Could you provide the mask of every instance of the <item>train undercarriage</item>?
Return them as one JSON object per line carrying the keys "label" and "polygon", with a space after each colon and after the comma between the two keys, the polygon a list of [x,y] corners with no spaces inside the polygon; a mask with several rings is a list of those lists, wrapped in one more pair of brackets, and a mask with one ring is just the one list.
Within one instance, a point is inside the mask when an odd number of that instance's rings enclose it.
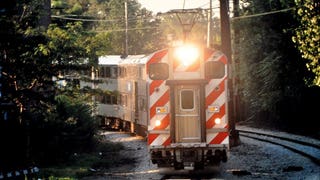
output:
{"label": "train undercarriage", "polygon": [[219,147],[221,148],[213,147],[206,147],[205,144],[199,144],[195,146],[190,147],[190,144],[179,144],[178,146],[174,147],[159,148],[155,148],[150,150],[151,154],[151,160],[153,164],[157,164],[159,168],[165,167],[169,168],[173,168],[175,170],[183,170],[181,169],[190,170],[201,170],[206,167],[213,166],[218,166],[222,162],[227,162],[227,147]]}
{"label": "train undercarriage", "polygon": [[141,136],[146,137],[147,135],[147,128],[144,126],[143,125],[121,119],[120,118],[110,117],[99,116],[100,124],[100,128],[104,130],[115,130],[133,133]]}

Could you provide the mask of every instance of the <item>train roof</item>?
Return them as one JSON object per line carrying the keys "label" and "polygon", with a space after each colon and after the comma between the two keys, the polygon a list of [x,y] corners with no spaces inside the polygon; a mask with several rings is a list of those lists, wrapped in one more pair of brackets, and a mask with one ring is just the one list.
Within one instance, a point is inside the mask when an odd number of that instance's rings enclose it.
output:
{"label": "train roof", "polygon": [[113,65],[130,64],[146,64],[146,63],[150,57],[150,55],[128,55],[127,57],[123,58],[122,55],[108,55],[106,56],[100,56],[98,60],[99,60],[99,65]]}

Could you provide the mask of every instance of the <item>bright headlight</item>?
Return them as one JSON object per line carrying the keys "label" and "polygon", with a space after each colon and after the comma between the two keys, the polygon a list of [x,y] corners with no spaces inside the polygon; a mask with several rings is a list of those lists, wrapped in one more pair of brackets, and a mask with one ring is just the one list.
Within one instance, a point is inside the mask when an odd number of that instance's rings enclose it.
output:
{"label": "bright headlight", "polygon": [[221,119],[219,118],[217,118],[213,121],[215,121],[215,124],[220,124],[221,123]]}
{"label": "bright headlight", "polygon": [[156,120],[155,125],[156,127],[161,125],[161,121],[160,120]]}
{"label": "bright headlight", "polygon": [[198,59],[200,55],[199,50],[197,47],[190,45],[184,45],[186,46],[182,46],[175,48],[174,54],[175,58],[179,60],[184,66],[188,66],[192,64]]}

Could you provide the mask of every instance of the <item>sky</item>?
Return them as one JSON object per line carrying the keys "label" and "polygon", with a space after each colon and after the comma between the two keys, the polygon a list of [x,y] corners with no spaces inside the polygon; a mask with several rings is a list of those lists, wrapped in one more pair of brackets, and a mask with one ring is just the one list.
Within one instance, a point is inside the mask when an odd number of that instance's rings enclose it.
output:
{"label": "sky", "polygon": [[[183,9],[202,8],[204,9],[209,8],[209,4],[210,0],[138,0],[138,1],[142,6],[156,14],[156,13],[161,12],[163,13],[173,9]],[[214,8],[218,7],[219,3],[219,1],[217,0],[212,0],[212,7]]]}

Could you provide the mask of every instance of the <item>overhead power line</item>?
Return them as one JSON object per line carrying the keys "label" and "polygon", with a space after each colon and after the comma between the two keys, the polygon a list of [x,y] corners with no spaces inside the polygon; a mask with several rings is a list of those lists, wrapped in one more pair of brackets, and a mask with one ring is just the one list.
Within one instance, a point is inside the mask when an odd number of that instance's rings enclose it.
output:
{"label": "overhead power line", "polygon": [[[91,19],[77,18],[62,16],[55,15],[51,15],[52,18],[55,18],[69,20],[80,21],[97,22],[112,22],[121,21],[118,19],[111,19],[107,20],[101,19]],[[290,8],[279,10],[267,12],[255,14],[242,16],[230,18],[233,20],[248,18],[262,16],[266,15],[275,14],[277,13],[289,11],[295,9],[293,6],[292,8]],[[130,20],[136,20],[139,18],[130,18]],[[143,18],[146,19],[152,19],[156,17],[151,17],[149,18]],[[215,9],[220,7],[214,7],[211,9]]]}
{"label": "overhead power line", "polygon": [[63,16],[51,15],[52,18],[55,18],[67,20],[81,21],[94,22],[110,22],[119,21],[117,20],[109,20],[95,19],[91,19],[75,18]]}
{"label": "overhead power line", "polygon": [[[124,31],[127,29],[111,29],[109,30],[100,30],[102,31],[98,30],[94,30],[94,32],[115,32]],[[154,29],[160,29],[157,27],[143,27],[141,28],[129,28],[126,30],[130,31],[135,30],[139,30]]]}
{"label": "overhead power line", "polygon": [[[51,15],[52,18],[62,19],[67,20],[78,21],[95,22],[113,22],[124,21],[124,19],[89,19],[79,18],[69,17],[65,15]],[[128,21],[141,20],[154,19],[154,17],[148,17],[144,18],[129,18]]]}
{"label": "overhead power line", "polygon": [[[96,22],[114,22],[121,21],[118,19],[111,19],[107,20],[99,19],[91,19],[77,18],[62,16],[55,15],[51,15],[52,18],[55,18],[68,20],[79,21]],[[295,9],[295,7],[291,7],[293,8],[288,8],[280,10],[273,11],[261,13],[249,15],[242,16],[236,17],[231,18],[231,20],[235,20],[249,18],[263,16],[273,14],[290,11],[291,10]],[[157,28],[150,27],[147,27],[143,28],[132,28],[127,30],[136,30],[151,29],[155,29]],[[124,31],[124,29],[120,29],[118,30],[108,30],[104,32],[113,31]],[[132,20],[137,20],[142,18],[130,18],[130,22]],[[149,19],[153,19],[157,17],[151,17],[149,18],[143,18],[144,20]],[[215,7],[211,9],[215,9],[217,7]]]}
{"label": "overhead power line", "polygon": [[242,16],[236,17],[231,18],[231,20],[235,20],[247,18],[262,16],[273,14],[279,13],[281,12],[285,12],[295,9],[293,6],[292,8],[290,8],[279,10],[267,12],[255,14]]}

